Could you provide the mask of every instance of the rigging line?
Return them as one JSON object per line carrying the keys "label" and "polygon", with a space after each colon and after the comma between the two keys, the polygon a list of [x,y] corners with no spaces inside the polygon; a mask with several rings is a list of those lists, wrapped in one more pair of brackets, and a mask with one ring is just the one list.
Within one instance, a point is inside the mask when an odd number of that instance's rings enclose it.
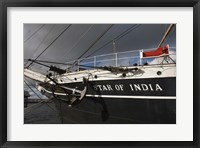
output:
{"label": "rigging line", "polygon": [[[168,25],[169,24],[165,24],[164,27],[164,33],[163,34],[167,31]],[[162,24],[161,23],[161,25],[162,25]]]}
{"label": "rigging line", "polygon": [[26,39],[24,40],[24,44],[25,43],[31,38],[40,30],[46,25],[44,24],[38,28],[35,32]]}
{"label": "rigging line", "polygon": [[[65,31],[69,29],[72,25],[72,24],[68,25],[55,39],[41,52],[35,59],[36,60],[50,47],[64,32],[65,34]],[[34,63],[32,61],[27,67],[27,68]]]}
{"label": "rigging line", "polygon": [[[33,109],[35,110],[42,106],[44,104],[40,104],[44,102],[45,101],[41,101],[41,102],[36,103],[32,105],[25,108],[24,109],[25,112],[23,113],[27,114],[31,112],[33,110],[28,110],[34,107],[35,106],[37,106]],[[39,107],[39,105],[40,105],[40,106]]]}
{"label": "rigging line", "polygon": [[[113,39],[116,40],[118,40],[122,38],[122,37],[126,35],[132,31],[134,30],[132,29],[135,29],[141,25],[134,25],[132,26],[116,37]],[[66,65],[73,65],[71,64],[70,64],[59,62],[46,61],[40,60],[35,60],[35,61],[47,63],[59,64]],[[108,42],[101,47],[99,48],[101,49],[113,41],[113,40],[112,40]],[[88,57],[87,55],[86,59]],[[94,52],[91,54],[92,55]],[[30,59],[25,59],[28,60]],[[97,50],[99,50],[98,48]]]}
{"label": "rigging line", "polygon": [[173,37],[175,33],[175,28],[172,33],[171,33],[167,39],[166,44],[168,42],[170,45],[173,40],[171,39],[175,39]]}
{"label": "rigging line", "polygon": [[[73,65],[71,64],[70,64],[59,62],[48,61],[40,60],[34,60],[34,61],[38,62],[47,63],[55,64],[68,65]],[[33,59],[27,59],[27,60],[31,60]],[[25,59],[25,60],[26,60],[26,59]]]}
{"label": "rigging line", "polygon": [[80,37],[75,43],[67,52],[64,56],[63,55],[61,59],[64,57],[66,57],[66,55],[78,44],[81,40],[90,30],[94,25],[93,23],[91,26],[90,24],[90,27],[83,33],[82,33]]}
{"label": "rigging line", "polygon": [[[56,25],[53,25],[53,26],[50,30],[45,36],[41,42],[37,47],[35,50],[34,54],[33,55],[37,52],[39,48],[49,35],[52,31]],[[26,66],[29,62],[29,60],[32,56],[31,54],[31,56],[26,63],[25,66],[26,68]]]}
{"label": "rigging line", "polygon": [[[134,25],[132,26],[116,37],[115,36],[114,40],[118,40],[120,39],[132,31],[140,26],[141,25]],[[70,64],[59,62],[48,61],[38,60],[33,60],[35,61],[47,63],[57,64],[68,65],[72,65],[74,64]],[[108,42],[102,46],[98,49],[97,50],[100,50],[101,49],[113,41],[113,40],[112,40]],[[93,54],[94,52],[93,53],[89,55],[89,56]],[[87,55],[86,59],[88,57]],[[30,60],[28,59],[27,59],[25,60]],[[96,50],[94,51],[96,52]]]}
{"label": "rigging line", "polygon": [[[32,86],[38,90],[28,79],[28,78],[25,74],[24,76],[26,77],[24,77],[26,81],[30,84],[32,85],[30,86]],[[29,77],[29,79],[30,79],[30,78]]]}
{"label": "rigging line", "polygon": [[69,78],[69,74],[65,73],[67,74],[66,78],[70,81],[73,82],[73,80]]}
{"label": "rigging line", "polygon": [[135,25],[133,25],[129,28],[124,31],[116,37],[115,36],[114,40],[119,40],[123,35],[132,31],[137,25],[136,23]]}
{"label": "rigging line", "polygon": [[24,65],[25,68],[26,66],[27,65],[29,61],[27,59],[27,61]]}
{"label": "rigging line", "polygon": [[25,80],[24,81],[25,83],[29,88],[38,98],[42,100],[42,98],[31,88]]}
{"label": "rigging line", "polygon": [[170,24],[167,30],[161,40],[157,48],[161,47],[161,46],[165,40],[167,36],[168,36],[172,29],[175,24]]}
{"label": "rigging line", "polygon": [[137,25],[136,25],[129,31],[128,31],[121,36],[119,38],[115,39],[117,41],[123,37],[131,32],[137,28],[141,26],[141,24]]}
{"label": "rigging line", "polygon": [[31,86],[38,90],[40,92],[33,84],[29,81],[27,76],[25,76],[25,80],[30,84],[31,84]]}
{"label": "rigging line", "polygon": [[[126,35],[135,29],[137,28],[136,25],[134,25],[126,30],[124,32],[117,36],[117,37],[114,38],[114,40],[118,40],[125,36],[125,35],[123,35],[126,32],[127,32]],[[111,40],[99,48],[93,51],[91,54],[88,55],[88,56],[86,56],[86,59],[88,57],[95,53],[96,52],[103,48],[112,42],[113,42],[113,40]],[[138,26],[139,27],[139,26]],[[122,35],[123,35],[123,36]]]}
{"label": "rigging line", "polygon": [[[29,112],[27,110],[33,107],[41,104],[42,105],[37,107],[37,108],[42,106],[43,104],[40,103],[49,103],[47,102],[53,100],[53,98],[45,100],[43,99],[44,100],[37,103],[35,103],[35,104],[28,107],[23,110],[27,111],[26,113],[29,113],[30,111]],[[56,113],[57,111],[53,109]]]}
{"label": "rigging line", "polygon": [[[166,38],[166,40],[162,43],[168,43],[168,42],[174,33],[175,29],[172,29],[171,31]],[[167,28],[168,25],[166,25],[166,28]],[[166,29],[166,31],[164,33],[168,30]],[[170,26],[171,25],[169,25],[169,26]]]}
{"label": "rigging line", "polygon": [[[78,60],[86,53],[100,40],[113,26],[113,24],[112,24],[110,25],[109,25],[105,31],[101,34],[100,35],[91,45],[87,48],[83,54],[80,54],[82,55],[78,57],[77,60]],[[73,64],[73,65],[77,63],[77,62],[76,60]]]}
{"label": "rigging line", "polygon": [[[44,100],[29,86],[27,82],[29,82],[33,87],[39,91],[35,86],[32,85],[32,83],[31,83],[26,79],[26,81],[24,80],[25,83],[29,87],[29,89],[31,89],[32,92],[41,100]],[[52,110],[56,112],[49,104],[47,104],[47,102],[45,102],[46,105],[51,108]],[[26,81],[28,81],[26,82]],[[42,102],[42,101],[41,101]]]}

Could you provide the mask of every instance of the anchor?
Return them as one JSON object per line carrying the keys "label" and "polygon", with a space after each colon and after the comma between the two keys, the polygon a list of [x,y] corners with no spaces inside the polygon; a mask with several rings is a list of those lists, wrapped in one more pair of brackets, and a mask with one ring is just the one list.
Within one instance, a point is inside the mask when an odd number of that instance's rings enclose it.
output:
{"label": "anchor", "polygon": [[[79,90],[76,88],[72,88],[64,86],[60,86],[60,88],[62,88],[66,90],[71,91],[71,93],[67,95],[70,97],[70,104],[67,106],[71,107],[73,103],[74,105],[76,101],[76,104],[81,102],[81,101],[84,97],[86,95],[87,87],[87,80],[84,76],[83,78],[83,82],[84,88],[83,90]],[[80,96],[78,99],[77,96]]]}
{"label": "anchor", "polygon": [[53,79],[48,75],[46,77],[51,80],[51,81],[55,83],[55,85],[47,84],[50,85],[51,85],[52,91],[53,96],[56,98],[57,98],[56,96],[57,92],[55,90],[59,88],[63,90],[66,95],[67,97],[68,95],[69,103],[68,101],[68,106],[71,107],[72,105],[76,105],[80,103],[85,96],[87,91],[87,80],[84,76],[83,78],[83,82],[84,88],[83,90],[79,90],[76,88],[71,88],[66,86],[62,86]]}

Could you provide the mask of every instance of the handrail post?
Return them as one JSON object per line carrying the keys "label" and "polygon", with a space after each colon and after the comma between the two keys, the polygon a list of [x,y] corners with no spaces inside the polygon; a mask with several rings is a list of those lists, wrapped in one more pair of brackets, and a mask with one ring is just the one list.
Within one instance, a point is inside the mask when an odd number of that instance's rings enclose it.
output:
{"label": "handrail post", "polygon": [[79,71],[79,60],[78,59],[77,64],[78,62],[77,71]]}
{"label": "handrail post", "polygon": [[117,63],[118,65],[117,60],[117,53],[115,53],[115,64],[116,68],[118,66]]}
{"label": "handrail post", "polygon": [[96,67],[96,56],[94,56],[94,67]]}
{"label": "handrail post", "polygon": [[143,52],[143,49],[139,51],[140,53],[140,59],[139,64],[142,65]]}

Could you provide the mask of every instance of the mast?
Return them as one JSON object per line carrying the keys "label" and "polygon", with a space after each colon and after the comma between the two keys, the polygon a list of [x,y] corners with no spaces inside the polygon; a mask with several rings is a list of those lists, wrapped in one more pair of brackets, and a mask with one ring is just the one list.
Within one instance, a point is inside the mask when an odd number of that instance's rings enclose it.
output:
{"label": "mast", "polygon": [[162,44],[170,32],[174,25],[175,24],[170,24],[168,28],[160,42],[157,48],[159,48]]}
{"label": "mast", "polygon": [[117,68],[117,57],[116,46],[115,41],[114,39],[112,45],[113,43],[113,52],[115,56],[115,65]]}

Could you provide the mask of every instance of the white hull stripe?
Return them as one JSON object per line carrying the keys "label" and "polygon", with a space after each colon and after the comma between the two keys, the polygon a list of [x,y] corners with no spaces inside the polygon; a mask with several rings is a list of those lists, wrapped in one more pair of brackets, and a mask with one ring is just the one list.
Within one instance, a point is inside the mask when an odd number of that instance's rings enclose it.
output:
{"label": "white hull stripe", "polygon": [[[55,95],[59,95],[66,96],[68,94],[62,93],[58,93],[54,92]],[[52,92],[47,90],[44,88],[42,89],[51,94],[52,94]]]}
{"label": "white hull stripe", "polygon": [[[157,76],[151,77],[153,76],[146,77],[148,76],[144,77],[127,77],[129,76],[125,77],[121,78],[123,77],[114,77],[107,75],[109,76],[101,76],[97,79],[89,79],[89,81],[106,81],[113,80],[111,81],[125,80],[129,79],[132,80],[137,79],[135,80],[140,79],[152,79],[156,78],[154,79],[159,78],[161,79],[164,78],[162,79],[167,78],[176,78],[176,76]],[[76,81],[72,80],[69,82],[59,82],[59,84],[64,84],[82,82],[82,77],[78,77]]]}
{"label": "white hull stripe", "polygon": [[[174,96],[128,96],[114,95],[96,95],[86,94],[87,97],[94,97],[109,98],[120,98],[118,99],[122,98],[135,99],[176,99],[176,97]],[[62,93],[56,93],[56,92],[53,94],[58,95],[66,96],[68,94]],[[51,93],[53,93],[49,91],[43,88],[46,92]]]}
{"label": "white hull stripe", "polygon": [[118,99],[122,98],[137,99],[176,99],[176,97],[174,96],[128,96],[114,95],[94,95],[86,94],[87,97],[95,97],[110,98],[120,98]]}

